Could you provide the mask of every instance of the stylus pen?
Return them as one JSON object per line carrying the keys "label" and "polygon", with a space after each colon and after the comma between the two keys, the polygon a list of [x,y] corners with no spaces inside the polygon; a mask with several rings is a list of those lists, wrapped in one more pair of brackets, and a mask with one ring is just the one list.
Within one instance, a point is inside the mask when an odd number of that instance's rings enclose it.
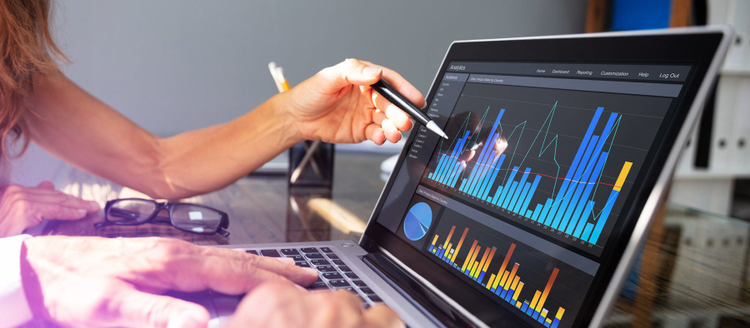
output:
{"label": "stylus pen", "polygon": [[449,139],[443,130],[432,120],[422,113],[420,109],[401,94],[390,86],[383,78],[370,86],[386,99],[407,113],[418,122],[430,130],[446,139]]}

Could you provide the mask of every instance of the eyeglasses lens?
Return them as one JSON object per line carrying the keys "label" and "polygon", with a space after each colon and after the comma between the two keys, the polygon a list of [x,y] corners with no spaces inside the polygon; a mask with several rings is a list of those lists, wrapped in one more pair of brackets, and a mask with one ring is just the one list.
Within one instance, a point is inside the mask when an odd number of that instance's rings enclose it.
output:
{"label": "eyeglasses lens", "polygon": [[144,200],[121,200],[114,203],[112,203],[107,212],[107,220],[124,224],[137,224],[145,222],[154,212],[156,209],[157,203]]}
{"label": "eyeglasses lens", "polygon": [[217,231],[219,227],[221,219],[221,214],[214,210],[204,207],[185,204],[181,204],[179,205],[175,205],[172,210],[172,216],[173,224],[179,228],[198,233],[209,233]]}

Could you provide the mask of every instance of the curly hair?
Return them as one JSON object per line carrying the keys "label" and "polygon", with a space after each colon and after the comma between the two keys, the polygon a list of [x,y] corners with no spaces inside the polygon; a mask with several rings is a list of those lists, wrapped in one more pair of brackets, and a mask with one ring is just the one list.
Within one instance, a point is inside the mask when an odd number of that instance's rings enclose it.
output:
{"label": "curly hair", "polygon": [[68,61],[53,41],[49,30],[50,0],[0,0],[0,54],[2,58],[0,70],[0,151],[5,157],[9,158],[6,141],[13,143],[22,140],[23,146],[16,155],[20,156],[26,149],[29,141],[24,136],[25,126],[22,119],[22,115],[27,108],[25,98],[33,92],[35,78],[57,69],[56,59]]}

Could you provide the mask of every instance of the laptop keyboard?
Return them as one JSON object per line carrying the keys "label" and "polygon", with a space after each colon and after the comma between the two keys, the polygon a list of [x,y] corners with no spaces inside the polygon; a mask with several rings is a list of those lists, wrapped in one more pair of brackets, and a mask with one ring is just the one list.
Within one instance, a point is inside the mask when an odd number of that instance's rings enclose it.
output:
{"label": "laptop keyboard", "polygon": [[345,289],[358,295],[367,307],[375,303],[382,302],[381,298],[376,295],[370,287],[363,281],[335,254],[331,248],[327,247],[303,247],[301,248],[263,249],[256,250],[252,249],[245,250],[248,253],[268,257],[279,257],[292,258],[295,260],[295,264],[301,267],[312,267],[318,270],[319,276],[317,281],[307,288],[311,290],[332,290]]}

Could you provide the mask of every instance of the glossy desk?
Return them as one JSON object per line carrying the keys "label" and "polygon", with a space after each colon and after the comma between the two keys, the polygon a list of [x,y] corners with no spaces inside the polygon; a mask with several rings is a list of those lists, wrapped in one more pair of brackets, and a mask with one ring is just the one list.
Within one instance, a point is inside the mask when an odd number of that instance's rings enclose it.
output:
{"label": "glossy desk", "polygon": [[[608,320],[608,327],[750,327],[750,223],[670,205],[662,219],[655,223],[629,286],[627,284]],[[179,238],[203,245],[330,240],[348,239],[358,241],[384,184],[380,177],[380,163],[389,156],[338,152],[335,163],[333,191],[310,189],[288,190],[286,180],[280,177],[256,176],[247,177],[219,191],[183,200],[206,204],[226,211],[230,216],[229,237],[217,235],[205,236],[181,232],[169,226],[147,225],[132,227],[108,227],[96,231],[92,223],[104,220],[100,214],[75,222],[49,222],[41,234],[125,236],[165,236]],[[102,205],[109,199],[141,196],[135,192],[69,167],[64,167],[55,184],[69,194],[99,201]]]}

